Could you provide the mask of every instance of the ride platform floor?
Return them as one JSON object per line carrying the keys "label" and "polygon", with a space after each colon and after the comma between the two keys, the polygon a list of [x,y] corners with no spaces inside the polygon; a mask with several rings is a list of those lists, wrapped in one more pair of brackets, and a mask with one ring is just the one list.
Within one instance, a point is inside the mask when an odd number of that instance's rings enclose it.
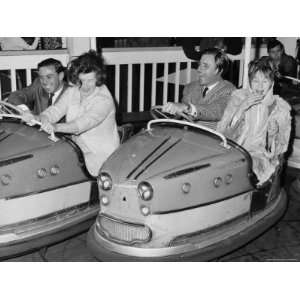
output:
{"label": "ride platform floor", "polygon": [[[251,242],[239,249],[216,260],[221,262],[232,261],[236,262],[253,261],[282,261],[286,262],[291,261],[300,261],[300,199],[289,196],[289,202],[287,211],[281,220],[265,233]],[[9,262],[41,262],[45,261],[54,262],[96,262],[96,260],[89,251],[86,246],[86,237],[87,233],[85,233],[70,239],[37,252],[6,260]]]}

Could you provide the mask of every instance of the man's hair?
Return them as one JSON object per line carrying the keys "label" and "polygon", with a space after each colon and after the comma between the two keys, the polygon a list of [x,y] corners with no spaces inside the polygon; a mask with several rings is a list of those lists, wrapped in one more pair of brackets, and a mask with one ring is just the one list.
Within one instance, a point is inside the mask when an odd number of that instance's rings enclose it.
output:
{"label": "man's hair", "polygon": [[104,82],[106,78],[106,70],[104,60],[101,54],[93,50],[89,50],[91,51],[84,53],[70,62],[68,66],[68,75],[69,81],[75,84],[81,84],[79,78],[79,74],[83,73],[84,74],[95,72],[97,81],[96,82],[96,86],[101,86]]}
{"label": "man's hair", "polygon": [[250,84],[254,77],[257,72],[261,72],[262,73],[273,82],[274,80],[274,69],[273,64],[271,60],[268,56],[264,56],[259,59],[254,60],[249,63],[248,74]]}
{"label": "man's hair", "polygon": [[276,39],[272,39],[268,42],[267,47],[267,51],[270,52],[270,50],[277,46],[280,46],[280,49],[284,51],[284,47],[282,43],[278,40]]}
{"label": "man's hair", "polygon": [[200,59],[205,54],[209,55],[213,55],[214,57],[217,68],[219,73],[223,74],[227,72],[230,62],[229,58],[223,50],[218,48],[206,48],[202,53]]}
{"label": "man's hair", "polygon": [[63,66],[61,62],[53,58],[49,58],[42,61],[38,64],[38,69],[42,67],[47,67],[52,66],[54,67],[56,72],[59,73],[63,72],[65,71],[65,67]]}

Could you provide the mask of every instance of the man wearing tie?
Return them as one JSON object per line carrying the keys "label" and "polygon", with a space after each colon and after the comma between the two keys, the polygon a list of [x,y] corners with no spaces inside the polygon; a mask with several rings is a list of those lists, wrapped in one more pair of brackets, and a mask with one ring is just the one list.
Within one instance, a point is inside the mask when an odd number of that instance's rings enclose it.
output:
{"label": "man wearing tie", "polygon": [[57,100],[58,101],[68,87],[68,84],[64,80],[64,68],[60,61],[52,58],[44,60],[38,64],[38,78],[29,86],[20,90],[11,93],[7,101],[12,104],[17,105],[25,105],[31,110],[33,114],[39,114],[43,111],[49,106],[54,104]]}
{"label": "man wearing tie", "polygon": [[229,60],[226,54],[221,50],[217,48],[210,48],[203,51],[200,60],[199,65],[197,70],[199,74],[199,80],[192,82],[185,86],[181,103],[175,103],[169,102],[163,106],[163,111],[169,113],[174,114],[183,112],[188,114],[198,121],[209,121],[214,123],[220,120],[223,114],[232,92],[236,89],[234,85],[228,81],[222,79],[222,75],[227,69],[229,64]]}

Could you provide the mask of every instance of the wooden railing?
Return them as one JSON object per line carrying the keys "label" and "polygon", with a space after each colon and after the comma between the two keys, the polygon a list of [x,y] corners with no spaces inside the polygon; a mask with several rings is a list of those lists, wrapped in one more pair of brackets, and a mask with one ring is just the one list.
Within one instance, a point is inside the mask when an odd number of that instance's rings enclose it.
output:
{"label": "wooden railing", "polygon": [[[154,105],[166,103],[168,101],[179,102],[183,86],[191,81],[197,79],[196,64],[186,57],[181,47],[157,47],[155,48],[112,48],[103,50],[103,55],[108,66],[109,79],[108,84],[123,112],[143,111]],[[236,85],[241,86],[243,78],[243,62],[244,52],[236,56],[229,55],[231,60],[235,61],[239,61],[237,73],[237,80]],[[262,48],[259,55],[266,55],[266,50]],[[254,59],[255,51],[253,48],[251,55]]]}
{"label": "wooden railing", "polygon": [[[184,85],[197,78],[196,65],[186,57],[181,47],[159,47],[155,48],[111,48],[103,50],[103,55],[108,66],[108,77],[107,84],[119,105],[119,111],[124,112],[140,112],[149,110],[151,106],[165,103],[168,101],[172,101],[176,102],[180,101],[182,89]],[[18,74],[17,70],[24,70],[25,76],[21,81],[28,85],[32,82],[32,75],[39,62],[47,58],[52,57],[58,59],[65,65],[69,62],[69,55],[67,50],[42,51],[0,51],[0,74],[2,74],[0,82],[0,98],[3,94],[3,90],[1,84],[3,80],[2,76],[6,76],[6,86],[8,81],[10,86],[8,92],[16,90],[24,85],[18,83]],[[243,65],[243,51],[240,55],[229,57],[235,61],[239,61],[237,84],[240,87],[242,83]],[[264,48],[260,55],[265,55],[266,52]],[[254,57],[254,50],[252,50],[252,57]]]}
{"label": "wooden railing", "polygon": [[[69,55],[67,50],[35,50],[33,51],[0,51],[0,100],[11,92],[17,89],[31,84],[34,73],[37,68],[37,64],[43,60],[51,57],[60,60],[65,66],[69,60]],[[21,76],[23,70],[24,76]]]}

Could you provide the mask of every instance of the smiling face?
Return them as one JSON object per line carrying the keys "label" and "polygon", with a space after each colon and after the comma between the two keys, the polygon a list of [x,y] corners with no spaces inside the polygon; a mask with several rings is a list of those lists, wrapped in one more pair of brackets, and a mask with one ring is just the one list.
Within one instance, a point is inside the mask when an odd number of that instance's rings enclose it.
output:
{"label": "smiling face", "polygon": [[250,83],[250,85],[254,93],[263,96],[265,96],[272,86],[273,82],[270,78],[269,78],[263,73],[259,71],[257,72],[256,72],[252,79]]}
{"label": "smiling face", "polygon": [[95,72],[92,72],[88,73],[80,73],[78,77],[79,79],[80,85],[80,89],[81,93],[87,96],[94,92],[94,89],[95,91],[97,81],[96,74]]}
{"label": "smiling face", "polygon": [[39,68],[38,73],[42,88],[48,93],[55,93],[62,86],[63,82],[64,74],[63,72],[59,73],[56,72],[55,67],[50,65],[51,66],[44,66]]}
{"label": "smiling face", "polygon": [[210,54],[203,54],[200,60],[199,65],[197,70],[199,75],[199,81],[201,85],[203,85],[207,86],[213,84],[218,81],[219,81],[221,77],[221,73],[218,70],[215,60],[214,55]]}

